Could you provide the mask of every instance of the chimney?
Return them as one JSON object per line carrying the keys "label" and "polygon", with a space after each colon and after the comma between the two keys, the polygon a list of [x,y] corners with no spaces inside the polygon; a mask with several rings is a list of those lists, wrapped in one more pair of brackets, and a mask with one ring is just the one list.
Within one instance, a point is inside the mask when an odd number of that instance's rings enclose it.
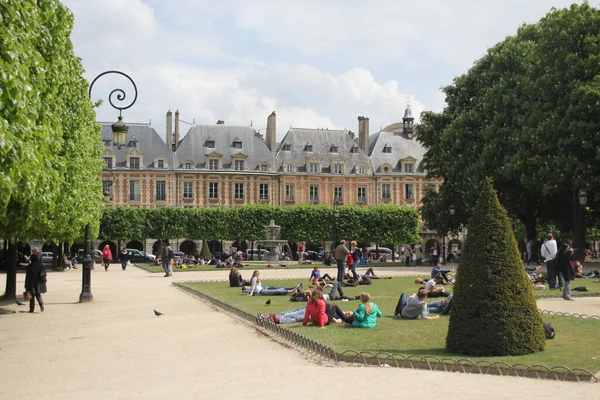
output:
{"label": "chimney", "polygon": [[369,149],[369,117],[359,116],[358,119],[359,125],[358,129],[359,133],[359,148],[363,150],[368,153]]}
{"label": "chimney", "polygon": [[276,114],[274,110],[269,116],[267,120],[266,137],[266,143],[270,151],[275,151],[276,141]]}
{"label": "chimney", "polygon": [[225,123],[225,121],[224,120],[220,120],[220,119],[215,123],[218,125],[224,125]]}
{"label": "chimney", "polygon": [[173,142],[173,131],[172,127],[173,123],[172,112],[169,110],[166,115],[166,143],[170,150],[173,146],[172,140]]}
{"label": "chimney", "polygon": [[174,142],[172,147],[173,151],[176,151],[179,143],[180,135],[180,114],[178,110],[176,110],[175,115],[175,123],[174,138]]}

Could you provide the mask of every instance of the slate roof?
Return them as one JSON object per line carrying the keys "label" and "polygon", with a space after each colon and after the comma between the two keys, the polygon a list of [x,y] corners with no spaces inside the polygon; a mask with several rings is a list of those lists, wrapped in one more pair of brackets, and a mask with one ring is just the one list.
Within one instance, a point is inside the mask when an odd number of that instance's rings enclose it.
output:
{"label": "slate roof", "polygon": [[[387,164],[392,166],[391,172],[402,173],[399,161],[406,158],[411,157],[416,160],[415,165],[416,173],[423,173],[422,163],[424,155],[426,151],[415,139],[408,139],[403,133],[380,131],[370,136],[370,150],[369,152],[371,163],[375,173],[382,172],[380,169],[382,165]],[[391,153],[384,153],[383,149],[387,146],[391,146]]]}
{"label": "slate roof", "polygon": [[140,165],[140,169],[149,168],[154,168],[154,161],[157,157],[165,159],[170,170],[172,164],[173,154],[172,152],[157,132],[147,124],[141,124],[135,123],[127,124],[129,128],[126,139],[126,145],[119,149],[112,144],[112,132],[111,123],[100,123],[102,127],[102,138],[105,143],[109,143],[110,148],[114,151],[116,160],[112,168],[125,168],[127,153],[134,148],[132,147],[135,141],[135,146],[143,155],[142,159],[143,165]]}
{"label": "slate roof", "polygon": [[[245,157],[245,171],[257,171],[261,164],[267,163],[269,167],[266,171],[275,172],[273,153],[268,148],[265,141],[260,134],[251,127],[245,126],[223,125],[200,125],[191,127],[180,143],[174,157],[174,168],[181,168],[186,161],[194,162],[195,169],[208,168],[207,161],[207,155],[214,153],[221,154],[220,171],[233,169],[233,156],[240,153]],[[214,140],[215,148],[206,148],[206,140]],[[238,140],[242,143],[242,149],[233,148],[233,142]]]}
{"label": "slate roof", "polygon": [[[296,166],[296,173],[307,173],[307,159],[321,163],[321,173],[332,173],[331,166],[332,162],[339,161],[344,162],[343,175],[355,175],[357,165],[365,165],[365,175],[372,174],[371,164],[367,155],[364,151],[358,148],[358,142],[354,135],[344,130],[312,129],[300,128],[290,128],[278,147],[275,157],[278,171],[286,172],[284,166],[290,163]],[[306,145],[312,145],[312,152],[306,152]],[[338,146],[338,153],[332,153],[332,146]],[[353,147],[358,149],[357,153],[350,152]],[[289,146],[289,151],[285,149]]]}

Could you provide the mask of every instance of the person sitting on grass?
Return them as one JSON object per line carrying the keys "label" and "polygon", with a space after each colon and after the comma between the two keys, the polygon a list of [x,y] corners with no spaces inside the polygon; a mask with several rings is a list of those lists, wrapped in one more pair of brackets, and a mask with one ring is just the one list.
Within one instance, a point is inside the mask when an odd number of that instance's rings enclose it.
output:
{"label": "person sitting on grass", "polygon": [[314,282],[315,280],[319,282],[324,280],[326,279],[333,280],[331,276],[330,275],[326,273],[322,276],[321,275],[318,265],[315,265],[312,272],[311,273],[309,280],[310,281]]}
{"label": "person sitting on grass", "polygon": [[442,277],[447,283],[454,284],[455,282],[451,274],[450,276],[450,273],[454,272],[451,270],[441,270],[442,266],[438,263],[433,268],[431,272],[431,279],[434,279],[440,273]]}
{"label": "person sitting on grass", "polygon": [[[395,316],[407,319],[418,319],[420,315],[422,320],[438,319],[439,315],[431,317],[428,314],[428,305],[425,300],[427,297],[427,293],[424,289],[420,289],[417,293],[407,298],[406,293],[402,293],[398,302],[395,312]],[[436,306],[438,304],[432,304],[432,306]]]}
{"label": "person sitting on grass", "polygon": [[360,294],[360,299],[361,303],[356,310],[344,314],[346,322],[352,325],[352,327],[365,328],[371,328],[376,327],[377,322],[377,318],[381,318],[382,314],[375,303],[371,302],[371,297],[369,293],[364,292]]}
{"label": "person sitting on grass", "polygon": [[292,288],[276,287],[271,287],[267,286],[263,287],[260,280],[260,270],[255,270],[251,279],[251,284],[249,290],[245,285],[242,290],[242,291],[250,296],[257,295],[265,296],[288,295],[292,294],[297,293],[302,289],[302,283]]}
{"label": "person sitting on grass", "polygon": [[362,275],[367,276],[371,279],[392,279],[392,277],[390,276],[377,276],[374,272],[373,268],[371,267],[370,266],[364,274]]}
{"label": "person sitting on grass", "polygon": [[[331,323],[352,322],[345,318],[345,314],[337,305],[326,303],[321,290],[317,289],[311,294],[308,290],[309,296],[307,306],[283,312],[278,314],[270,313],[268,316],[258,313],[258,317],[272,322],[276,324],[286,324],[291,323],[304,322],[308,308],[308,303],[315,297],[325,303],[325,326]],[[320,325],[320,322],[315,323],[309,312],[309,316],[315,325]]]}
{"label": "person sitting on grass", "polygon": [[[342,288],[340,284],[336,282],[331,285],[331,290],[329,294],[323,293],[324,301],[345,300],[358,300],[360,296],[353,297],[349,297],[345,295]],[[311,290],[306,290],[304,291],[299,291],[291,295],[290,301],[300,302],[298,301],[308,301],[311,295]],[[321,290],[322,292],[322,287],[319,286],[313,290]]]}
{"label": "person sitting on grass", "polygon": [[429,280],[425,285],[424,289],[428,297],[432,298],[437,297],[447,297],[451,294],[444,291],[443,287],[437,289],[435,288],[436,284],[440,284],[443,279],[442,274],[437,274],[434,278]]}
{"label": "person sitting on grass", "polygon": [[231,267],[229,275],[229,279],[230,287],[241,287],[249,285],[249,282],[243,279],[241,274],[236,267]]}

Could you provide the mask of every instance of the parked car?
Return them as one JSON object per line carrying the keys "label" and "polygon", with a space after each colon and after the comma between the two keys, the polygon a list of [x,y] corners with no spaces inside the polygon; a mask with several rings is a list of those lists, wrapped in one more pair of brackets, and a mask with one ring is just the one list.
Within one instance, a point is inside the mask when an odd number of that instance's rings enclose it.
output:
{"label": "parked car", "polygon": [[51,252],[41,252],[41,262],[43,266],[48,268],[52,267],[53,263],[53,253]]}
{"label": "parked car", "polygon": [[309,250],[305,252],[306,254],[305,259],[308,260],[313,261],[317,261],[319,258],[319,254],[315,251],[313,251]]}
{"label": "parked car", "polygon": [[[137,263],[153,263],[155,259],[155,257],[144,252],[136,249],[126,249],[127,253],[128,253],[129,261],[134,264]],[[113,255],[113,260],[117,260],[118,258],[118,254],[117,256]]]}
{"label": "parked car", "polygon": [[[384,256],[385,256],[386,260],[391,260],[392,258],[392,250],[386,247],[379,247],[378,250],[379,257]],[[366,249],[368,255],[374,257],[375,257],[377,252],[375,247],[370,247]],[[395,259],[399,260],[400,256],[396,253],[394,253],[394,255]]]}
{"label": "parked car", "polygon": [[247,250],[247,260],[265,260],[267,256],[268,254],[269,256],[269,251],[264,249],[260,249],[260,251],[257,249],[251,249]]}

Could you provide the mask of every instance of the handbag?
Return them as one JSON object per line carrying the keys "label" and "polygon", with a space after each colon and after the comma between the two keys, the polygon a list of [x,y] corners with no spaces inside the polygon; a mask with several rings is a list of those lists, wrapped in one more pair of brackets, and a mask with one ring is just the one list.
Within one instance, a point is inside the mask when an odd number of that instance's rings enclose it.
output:
{"label": "handbag", "polygon": [[32,296],[31,298],[31,293],[28,291],[24,291],[23,294],[24,301],[28,301],[31,300]]}

